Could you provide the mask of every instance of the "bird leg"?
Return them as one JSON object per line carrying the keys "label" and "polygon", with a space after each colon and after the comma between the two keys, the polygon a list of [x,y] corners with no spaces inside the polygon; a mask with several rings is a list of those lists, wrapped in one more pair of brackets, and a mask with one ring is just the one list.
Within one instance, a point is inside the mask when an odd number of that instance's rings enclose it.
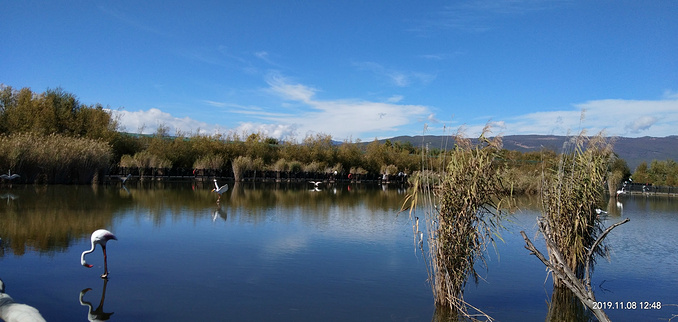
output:
{"label": "bird leg", "polygon": [[107,264],[107,258],[106,249],[105,245],[102,245],[102,248],[104,256],[104,269],[105,271],[103,275],[101,275],[101,278],[106,279],[107,279],[108,275]]}

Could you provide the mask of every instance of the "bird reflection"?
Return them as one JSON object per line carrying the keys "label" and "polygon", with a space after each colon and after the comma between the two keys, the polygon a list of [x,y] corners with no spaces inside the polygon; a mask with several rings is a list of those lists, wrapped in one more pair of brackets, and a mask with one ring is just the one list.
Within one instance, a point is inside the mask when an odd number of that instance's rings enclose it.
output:
{"label": "bird reflection", "polygon": [[5,199],[7,199],[7,203],[8,205],[10,204],[10,200],[15,200],[19,197],[18,196],[11,193],[5,193],[0,196],[0,198]]}
{"label": "bird reflection", "polygon": [[221,206],[218,206],[214,211],[212,215],[212,221],[215,222],[218,218],[222,218],[225,222],[227,218],[227,212],[224,210],[223,210]]}
{"label": "bird reflection", "polygon": [[103,288],[101,298],[98,306],[95,310],[90,302],[84,300],[84,294],[93,289],[88,288],[81,291],[79,297],[79,301],[82,306],[88,306],[88,321],[102,321],[109,320],[111,316],[115,312],[106,313],[103,308],[108,280],[104,278],[103,283]]}
{"label": "bird reflection", "polygon": [[13,299],[9,295],[5,293],[5,288],[4,283],[0,278],[0,319],[6,321],[37,322],[46,321],[36,308],[25,304],[15,303]]}

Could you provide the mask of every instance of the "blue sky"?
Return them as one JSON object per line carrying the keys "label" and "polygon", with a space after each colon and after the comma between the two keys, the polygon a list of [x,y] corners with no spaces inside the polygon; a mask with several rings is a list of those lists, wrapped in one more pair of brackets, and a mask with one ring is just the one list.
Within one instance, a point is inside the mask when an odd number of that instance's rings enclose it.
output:
{"label": "blue sky", "polygon": [[153,133],[159,124],[189,134],[246,134],[256,132],[281,139],[300,140],[308,135],[329,134],[336,140],[369,140],[403,135],[450,134],[462,126],[468,136],[475,136],[490,122],[494,134],[569,134],[584,128],[591,134],[603,130],[608,136],[678,136],[678,1],[568,1],[564,0],[454,1],[118,1],[4,1],[0,15],[3,44],[0,48],[0,83],[17,88],[29,87],[36,92],[58,87],[76,95],[82,103],[106,105],[120,117],[121,131]]}

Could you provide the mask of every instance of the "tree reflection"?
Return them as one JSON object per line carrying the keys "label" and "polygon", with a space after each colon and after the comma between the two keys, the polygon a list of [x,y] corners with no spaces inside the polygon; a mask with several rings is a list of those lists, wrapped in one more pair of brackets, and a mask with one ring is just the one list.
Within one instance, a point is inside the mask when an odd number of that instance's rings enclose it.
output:
{"label": "tree reflection", "polygon": [[238,220],[239,215],[246,214],[253,223],[266,221],[268,211],[272,208],[292,209],[303,208],[302,216],[314,216],[315,221],[329,221],[328,209],[338,209],[338,213],[343,216],[351,213],[355,206],[365,207],[374,213],[381,211],[396,213],[402,204],[403,192],[396,189],[382,190],[380,186],[368,184],[354,184],[350,185],[330,184],[320,191],[309,191],[309,183],[264,183],[238,182],[224,194],[219,207],[214,209],[215,194],[210,191],[214,186],[213,181],[197,182],[173,182],[132,181],[125,184],[126,190],[120,189],[120,185],[100,186],[23,186],[11,190],[15,197],[8,203],[0,201],[0,211],[3,215],[0,231],[7,252],[20,256],[29,251],[50,253],[66,251],[75,240],[88,238],[91,231],[103,227],[111,227],[116,216],[142,216],[157,225],[187,216],[199,219],[208,216],[214,220],[221,218],[225,220],[228,212]]}

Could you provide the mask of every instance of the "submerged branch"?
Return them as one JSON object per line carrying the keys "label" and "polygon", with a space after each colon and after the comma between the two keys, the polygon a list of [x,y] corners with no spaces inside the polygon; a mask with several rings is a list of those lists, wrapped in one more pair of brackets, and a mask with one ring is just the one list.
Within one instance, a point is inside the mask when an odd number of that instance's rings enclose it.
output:
{"label": "submerged branch", "polygon": [[526,243],[525,247],[543,263],[550,271],[555,276],[560,279],[587,308],[592,311],[599,321],[610,321],[603,309],[593,306],[596,301],[591,287],[590,274],[590,263],[595,253],[595,249],[613,229],[631,220],[628,218],[620,222],[614,224],[606,229],[596,240],[588,251],[586,256],[585,277],[583,281],[577,278],[576,275],[567,264],[562,255],[555,246],[555,243],[547,232],[548,228],[544,222],[539,221],[539,229],[544,237],[547,244],[552,250],[550,259],[547,259],[533,244],[524,231],[520,232]]}

